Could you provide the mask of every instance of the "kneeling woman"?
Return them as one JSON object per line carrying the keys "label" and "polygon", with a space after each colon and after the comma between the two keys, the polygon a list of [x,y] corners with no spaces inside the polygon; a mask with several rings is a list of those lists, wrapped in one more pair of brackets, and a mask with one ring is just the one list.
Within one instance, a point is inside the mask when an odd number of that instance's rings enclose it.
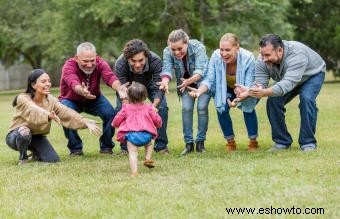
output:
{"label": "kneeling woman", "polygon": [[100,135],[101,131],[94,121],[86,119],[76,112],[59,103],[57,99],[50,94],[50,90],[51,84],[49,75],[41,69],[35,69],[29,76],[26,91],[16,96],[12,104],[16,109],[15,113],[6,138],[7,145],[13,149],[19,151],[19,165],[24,163],[28,160],[27,151],[29,149],[32,153],[32,158],[39,161],[48,162],[57,162],[61,160],[46,137],[50,130],[52,120],[68,128],[75,129],[89,128],[90,132]]}

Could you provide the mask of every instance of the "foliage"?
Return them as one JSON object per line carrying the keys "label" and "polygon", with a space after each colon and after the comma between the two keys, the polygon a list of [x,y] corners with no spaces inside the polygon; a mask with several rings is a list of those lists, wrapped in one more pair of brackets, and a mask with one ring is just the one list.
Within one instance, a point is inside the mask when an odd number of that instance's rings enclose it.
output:
{"label": "foliage", "polygon": [[291,7],[289,10],[289,22],[295,26],[295,38],[299,41],[301,41],[309,45],[319,53],[326,61],[328,70],[332,70],[335,77],[340,77],[340,19],[340,2],[336,0],[315,0],[311,1],[303,0],[291,0]]}
{"label": "foliage", "polygon": [[289,24],[285,24],[286,10],[288,4],[287,0],[266,0],[262,1],[254,0],[243,1],[229,0],[190,0],[186,1],[178,0],[103,0],[99,1],[87,0],[16,0],[10,1],[0,0],[0,44],[1,48],[0,57],[5,63],[11,64],[19,60],[29,62],[34,68],[43,67],[53,73],[58,72],[64,61],[75,53],[75,48],[80,42],[91,41],[96,45],[98,53],[111,62],[118,57],[123,46],[126,41],[133,38],[140,38],[146,41],[152,50],[161,55],[163,49],[166,45],[167,37],[171,30],[181,28],[188,32],[192,38],[196,38],[204,42],[210,52],[218,46],[219,38],[226,32],[234,32],[240,35],[244,46],[250,48],[256,48],[259,36],[269,32],[274,32],[288,36],[291,32]]}
{"label": "foliage", "polygon": [[0,40],[4,46],[1,53],[3,62],[8,65],[20,59],[24,59],[34,68],[41,67],[42,61],[48,58],[48,54],[44,52],[47,48],[49,44],[49,40],[48,33],[51,28],[50,21],[44,15],[47,10],[48,12],[53,5],[52,5],[43,0],[18,0],[12,1],[0,0],[0,31],[2,36]]}

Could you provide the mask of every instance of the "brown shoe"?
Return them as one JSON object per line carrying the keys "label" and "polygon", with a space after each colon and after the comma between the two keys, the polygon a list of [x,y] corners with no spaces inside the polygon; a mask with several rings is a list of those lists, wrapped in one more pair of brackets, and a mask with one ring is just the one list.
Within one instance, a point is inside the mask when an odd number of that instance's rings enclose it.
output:
{"label": "brown shoe", "polygon": [[100,149],[100,154],[105,154],[112,155],[113,153],[112,149],[110,148],[106,149]]}
{"label": "brown shoe", "polygon": [[226,148],[227,152],[232,152],[236,150],[236,143],[234,139],[230,139],[232,140],[228,140],[227,143]]}
{"label": "brown shoe", "polygon": [[78,151],[76,151],[70,152],[70,156],[73,157],[79,156],[83,156],[84,154],[82,150]]}
{"label": "brown shoe", "polygon": [[143,165],[149,168],[154,168],[155,166],[155,161],[151,160],[144,160],[143,164],[145,164]]}
{"label": "brown shoe", "polygon": [[258,141],[255,139],[250,139],[248,146],[248,151],[251,152],[252,152],[258,149],[259,145],[258,147]]}

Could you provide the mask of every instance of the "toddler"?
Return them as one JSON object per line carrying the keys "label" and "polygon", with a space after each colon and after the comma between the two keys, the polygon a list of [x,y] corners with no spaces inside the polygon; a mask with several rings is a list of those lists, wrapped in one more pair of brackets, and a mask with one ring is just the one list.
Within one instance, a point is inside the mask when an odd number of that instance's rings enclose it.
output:
{"label": "toddler", "polygon": [[155,162],[151,160],[152,152],[152,139],[157,138],[157,128],[161,128],[162,122],[161,117],[157,114],[153,105],[144,103],[148,95],[147,92],[146,87],[140,83],[133,82],[127,90],[128,104],[123,103],[122,109],[118,113],[113,120],[112,125],[114,127],[118,127],[117,140],[122,143],[126,142],[129,154],[129,162],[132,173],[131,176],[133,177],[138,175],[137,167],[138,147],[145,146],[145,156],[144,165],[149,168],[153,168],[155,166]]}

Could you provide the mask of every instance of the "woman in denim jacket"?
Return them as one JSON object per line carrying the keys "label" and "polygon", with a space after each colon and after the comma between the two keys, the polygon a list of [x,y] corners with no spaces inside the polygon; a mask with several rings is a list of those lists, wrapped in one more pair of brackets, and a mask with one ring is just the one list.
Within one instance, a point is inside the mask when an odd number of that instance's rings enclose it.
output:
{"label": "woman in denim jacket", "polygon": [[[207,68],[208,60],[206,53],[205,46],[200,42],[196,40],[190,40],[187,34],[181,29],[175,30],[170,33],[168,39],[168,47],[165,48],[163,52],[163,67],[161,75],[162,81],[160,84],[160,89],[168,90],[168,84],[172,77],[172,73],[174,70],[177,81],[177,91],[182,100],[182,120],[184,140],[186,145],[184,150],[180,155],[186,155],[194,150],[193,125],[193,111],[195,102],[195,98],[191,97],[188,93],[189,92],[188,87],[197,88],[201,81]],[[206,93],[199,97],[197,103],[198,125],[198,129],[196,139],[196,152],[205,152],[204,143],[208,126],[208,107],[210,96]]]}
{"label": "woman in denim jacket", "polygon": [[251,52],[240,47],[239,39],[235,34],[227,33],[220,39],[220,48],[214,51],[209,62],[208,72],[198,89],[190,89],[192,90],[189,94],[193,97],[199,97],[208,90],[214,97],[214,101],[217,112],[219,122],[225,138],[227,141],[227,151],[230,152],[236,150],[236,143],[234,139],[234,132],[231,118],[229,112],[231,107],[237,107],[242,110],[249,138],[248,151],[255,151],[258,147],[258,143],[256,139],[258,135],[258,125],[256,113],[254,108],[258,100],[255,98],[244,97],[239,95],[242,88],[252,86],[254,82],[255,64],[255,60],[254,56]]}

